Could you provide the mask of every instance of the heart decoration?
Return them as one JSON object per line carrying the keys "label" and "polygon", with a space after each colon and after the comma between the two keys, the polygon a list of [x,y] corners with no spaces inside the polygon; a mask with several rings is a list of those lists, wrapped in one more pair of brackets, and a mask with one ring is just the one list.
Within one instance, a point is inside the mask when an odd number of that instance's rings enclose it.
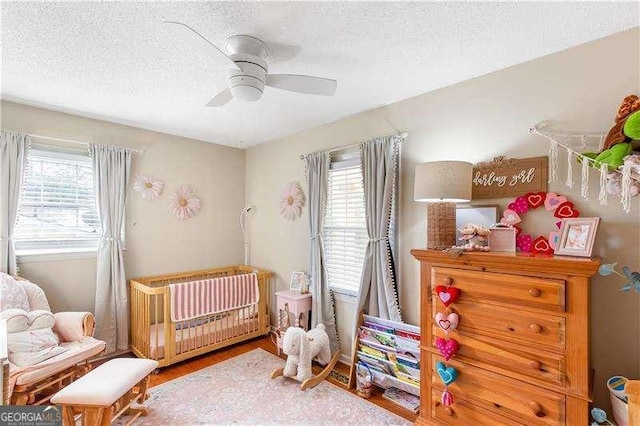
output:
{"label": "heart decoration", "polygon": [[553,215],[558,218],[573,218],[579,216],[579,210],[575,209],[573,203],[566,201],[558,206]]}
{"label": "heart decoration", "polygon": [[535,209],[543,205],[547,194],[544,192],[538,192],[534,193],[528,192],[530,193],[526,193],[524,197],[525,197],[529,207],[533,209]]}
{"label": "heart decoration", "polygon": [[457,313],[451,313],[447,315],[441,312],[438,312],[435,317],[435,321],[438,326],[447,334],[457,328],[459,320],[459,317]]}
{"label": "heart decoration", "polygon": [[452,367],[447,367],[443,362],[439,361],[436,364],[436,370],[440,378],[445,386],[451,384],[457,379],[458,373],[456,369]]}
{"label": "heart decoration", "polygon": [[529,208],[529,205],[526,198],[523,196],[519,196],[521,197],[516,198],[515,202],[513,202],[508,205],[508,209],[510,209],[517,213],[521,214],[527,212]]}
{"label": "heart decoration", "polygon": [[531,249],[531,253],[536,254],[553,254],[554,250],[550,245],[548,240],[544,236],[540,236],[534,240]]}
{"label": "heart decoration", "polygon": [[554,210],[559,207],[562,203],[567,202],[567,197],[558,195],[554,192],[550,192],[546,194],[546,195],[544,203],[545,207],[548,211]]}
{"label": "heart decoration", "polygon": [[516,246],[520,252],[530,252],[532,247],[532,239],[531,235],[527,234],[521,234],[516,237]]}
{"label": "heart decoration", "polygon": [[551,231],[548,238],[549,244],[551,247],[551,248],[555,250],[556,247],[560,237],[560,233],[557,231]]}
{"label": "heart decoration", "polygon": [[443,391],[441,398],[441,402],[444,406],[448,407],[452,405],[453,405],[454,401],[453,402],[453,397],[449,391],[445,389],[445,391]]}
{"label": "heart decoration", "polygon": [[501,223],[505,225],[513,225],[522,221],[518,213],[511,209],[507,209],[503,212],[503,216],[499,223]]}
{"label": "heart decoration", "polygon": [[446,308],[453,303],[458,299],[460,292],[459,288],[454,287],[436,286],[435,290],[438,296],[444,305]]}
{"label": "heart decoration", "polygon": [[447,361],[453,357],[457,352],[459,348],[458,342],[454,339],[445,339],[437,337],[435,342],[435,346],[443,357]]}
{"label": "heart decoration", "polygon": [[556,227],[559,229],[561,228],[562,221],[559,221],[555,222]]}
{"label": "heart decoration", "polygon": [[522,230],[522,228],[516,225],[512,226],[516,229],[516,235],[517,235],[521,234]]}

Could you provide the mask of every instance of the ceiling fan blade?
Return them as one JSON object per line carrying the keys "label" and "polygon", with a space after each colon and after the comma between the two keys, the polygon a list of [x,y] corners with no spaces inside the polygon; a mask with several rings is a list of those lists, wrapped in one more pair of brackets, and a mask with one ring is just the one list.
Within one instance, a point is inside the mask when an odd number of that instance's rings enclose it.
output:
{"label": "ceiling fan blade", "polygon": [[306,94],[330,96],[334,95],[337,89],[337,81],[335,80],[311,76],[287,74],[268,74],[265,85],[285,90]]}
{"label": "ceiling fan blade", "polygon": [[[210,53],[212,49],[226,58],[230,66],[237,70],[242,71],[240,67],[222,50],[215,45],[193,28],[186,24],[174,21],[163,21],[163,23],[172,25],[170,26],[174,28],[181,38],[182,38],[192,45],[197,44],[200,49],[205,48],[206,53]],[[194,39],[193,35],[197,35]]]}
{"label": "ceiling fan blade", "polygon": [[210,100],[206,105],[208,107],[218,107],[224,105],[233,99],[233,96],[229,88],[227,88],[219,93]]}

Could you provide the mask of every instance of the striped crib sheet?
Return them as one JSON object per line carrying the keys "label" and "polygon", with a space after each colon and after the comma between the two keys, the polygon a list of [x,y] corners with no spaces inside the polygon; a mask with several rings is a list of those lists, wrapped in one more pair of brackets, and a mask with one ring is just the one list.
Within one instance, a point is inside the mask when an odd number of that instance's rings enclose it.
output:
{"label": "striped crib sheet", "polygon": [[246,274],[223,277],[173,284],[169,284],[171,303],[171,318],[173,322],[184,321],[207,315],[211,315],[256,304],[259,300],[259,294],[257,273]]}

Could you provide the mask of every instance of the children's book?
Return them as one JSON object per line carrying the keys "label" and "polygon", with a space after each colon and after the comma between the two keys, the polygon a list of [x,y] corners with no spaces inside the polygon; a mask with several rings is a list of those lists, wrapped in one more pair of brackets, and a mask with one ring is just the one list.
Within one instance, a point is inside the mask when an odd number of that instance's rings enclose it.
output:
{"label": "children's book", "polygon": [[390,386],[383,394],[383,398],[387,399],[413,412],[414,413],[418,413],[420,404],[420,398],[417,396]]}

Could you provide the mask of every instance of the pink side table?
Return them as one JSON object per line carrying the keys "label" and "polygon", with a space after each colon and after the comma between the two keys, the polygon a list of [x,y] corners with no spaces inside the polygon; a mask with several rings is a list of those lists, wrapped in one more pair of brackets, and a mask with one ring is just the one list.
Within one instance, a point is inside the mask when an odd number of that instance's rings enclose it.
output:
{"label": "pink side table", "polygon": [[[310,293],[301,294],[298,290],[284,290],[275,293],[277,302],[278,316],[278,326],[280,329],[285,326],[286,322],[290,325],[300,327],[306,330],[309,330],[311,315],[311,305],[312,299]],[[282,347],[281,337],[277,337],[278,355]],[[287,319],[287,313],[289,316]]]}

